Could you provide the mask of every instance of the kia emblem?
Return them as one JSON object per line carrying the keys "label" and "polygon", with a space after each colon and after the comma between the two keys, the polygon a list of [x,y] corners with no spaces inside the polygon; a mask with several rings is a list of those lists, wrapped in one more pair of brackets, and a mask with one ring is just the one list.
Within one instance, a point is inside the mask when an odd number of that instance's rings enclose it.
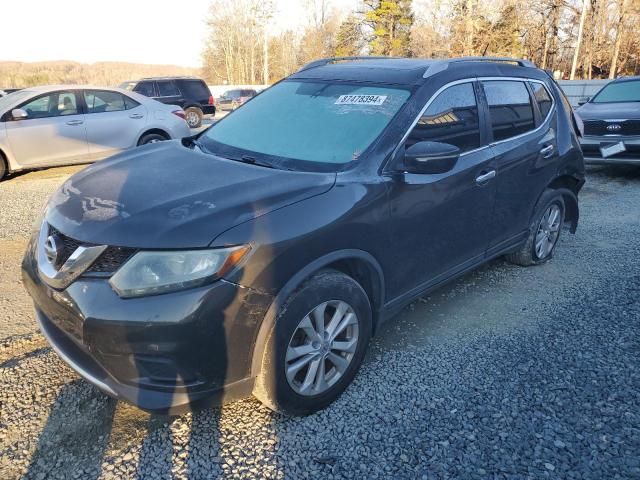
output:
{"label": "kia emblem", "polygon": [[621,129],[623,127],[619,124],[610,124],[605,128],[609,131],[617,131]]}

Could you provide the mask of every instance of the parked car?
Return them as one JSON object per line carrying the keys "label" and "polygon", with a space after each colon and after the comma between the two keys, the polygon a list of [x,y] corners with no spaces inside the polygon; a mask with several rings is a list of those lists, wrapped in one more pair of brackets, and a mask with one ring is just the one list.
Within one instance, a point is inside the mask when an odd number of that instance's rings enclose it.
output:
{"label": "parked car", "polygon": [[234,89],[224,92],[217,101],[217,104],[220,109],[226,111],[234,110],[245,103],[247,101],[257,95],[257,91],[252,89]]}
{"label": "parked car", "polygon": [[584,122],[584,134],[580,141],[584,153],[585,163],[592,164],[631,164],[640,165],[640,77],[623,77],[609,83],[590,99],[584,99],[576,112]]}
{"label": "parked car", "polygon": [[187,122],[191,128],[200,127],[204,115],[214,116],[216,111],[215,100],[204,80],[192,77],[158,77],[156,78],[146,78],[136,81],[128,81],[121,84],[121,88],[141,94],[166,104],[177,105],[184,109]]}
{"label": "parked car", "polygon": [[175,413],[252,394],[271,408],[293,414],[308,414],[329,405],[352,381],[364,357],[371,334],[409,302],[502,254],[518,265],[537,265],[551,260],[564,224],[574,233],[578,222],[578,194],[584,182],[584,167],[571,108],[552,78],[526,61],[483,58],[437,60],[365,58],[355,61],[325,59],[308,65],[194,137],[119,155],[74,175],[53,195],[22,261],[24,284],[34,300],[37,322],[53,347],[79,374],[105,392],[152,412]]}
{"label": "parked car", "polygon": [[96,161],[133,147],[170,139],[177,139],[190,135],[183,110],[174,106],[167,106],[138,94],[118,89],[87,86],[45,86],[25,89],[0,98],[0,180],[6,173],[27,169]]}

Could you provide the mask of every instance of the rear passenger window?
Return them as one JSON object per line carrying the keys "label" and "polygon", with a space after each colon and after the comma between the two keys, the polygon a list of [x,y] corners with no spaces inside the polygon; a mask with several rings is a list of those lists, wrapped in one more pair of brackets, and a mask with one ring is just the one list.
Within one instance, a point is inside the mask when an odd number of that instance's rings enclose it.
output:
{"label": "rear passenger window", "polygon": [[132,90],[142,95],[149,97],[156,97],[155,93],[154,84],[153,82],[147,82],[142,82],[138,83],[136,87]]}
{"label": "rear passenger window", "polygon": [[157,83],[158,89],[158,93],[159,97],[179,96],[180,93],[173,81],[158,81]]}
{"label": "rear passenger window", "polygon": [[547,117],[552,105],[552,101],[548,91],[547,90],[544,85],[536,82],[529,82],[531,87],[534,94],[534,98],[538,104],[543,120]]}
{"label": "rear passenger window", "polygon": [[437,96],[424,113],[410,134],[406,143],[407,147],[421,141],[430,141],[446,143],[457,146],[463,152],[475,149],[480,146],[480,133],[478,107],[474,90],[472,83],[464,83],[449,87]]}
{"label": "rear passenger window", "polygon": [[89,114],[110,112],[126,110],[125,97],[121,94],[117,92],[105,91],[96,91],[88,90],[83,92],[88,111]]}
{"label": "rear passenger window", "polygon": [[524,82],[520,81],[485,81],[483,84],[490,111],[491,123],[494,141],[502,140],[525,133],[535,128],[534,114],[529,93]]}

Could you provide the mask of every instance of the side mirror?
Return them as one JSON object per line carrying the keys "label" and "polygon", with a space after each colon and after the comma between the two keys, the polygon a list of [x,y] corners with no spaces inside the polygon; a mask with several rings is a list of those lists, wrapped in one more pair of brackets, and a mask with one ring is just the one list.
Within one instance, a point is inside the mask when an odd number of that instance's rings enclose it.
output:
{"label": "side mirror", "polygon": [[24,110],[19,108],[17,109],[13,109],[11,112],[12,118],[17,121],[27,119],[28,117],[28,113]]}
{"label": "side mirror", "polygon": [[451,170],[455,165],[460,155],[460,149],[453,145],[439,142],[423,141],[415,144],[406,149],[404,160],[404,164],[405,170],[411,173],[426,174],[435,174],[444,173]]}
{"label": "side mirror", "polygon": [[590,99],[590,97],[581,97],[578,101],[578,105],[581,106],[587,103]]}

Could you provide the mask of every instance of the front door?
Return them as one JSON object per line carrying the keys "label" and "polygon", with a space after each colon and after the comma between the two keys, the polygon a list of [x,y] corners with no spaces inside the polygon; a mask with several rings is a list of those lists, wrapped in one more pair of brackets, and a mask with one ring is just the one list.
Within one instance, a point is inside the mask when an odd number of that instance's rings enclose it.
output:
{"label": "front door", "polygon": [[470,80],[447,87],[433,100],[407,138],[404,148],[420,141],[433,141],[456,145],[461,151],[461,155],[453,170],[440,174],[420,174],[408,173],[396,174],[390,190],[391,226],[391,246],[395,259],[388,285],[389,299],[422,290],[427,286],[436,284],[454,274],[482,260],[489,241],[489,228],[495,197],[495,166],[491,150],[485,143],[477,97],[478,86]]}
{"label": "front door", "polygon": [[10,146],[14,156],[19,164],[23,166],[45,166],[88,161],[88,148],[86,134],[85,115],[81,113],[75,91],[58,91],[41,95],[18,106],[28,114],[27,119],[17,120],[10,120],[6,122],[6,130]]}

